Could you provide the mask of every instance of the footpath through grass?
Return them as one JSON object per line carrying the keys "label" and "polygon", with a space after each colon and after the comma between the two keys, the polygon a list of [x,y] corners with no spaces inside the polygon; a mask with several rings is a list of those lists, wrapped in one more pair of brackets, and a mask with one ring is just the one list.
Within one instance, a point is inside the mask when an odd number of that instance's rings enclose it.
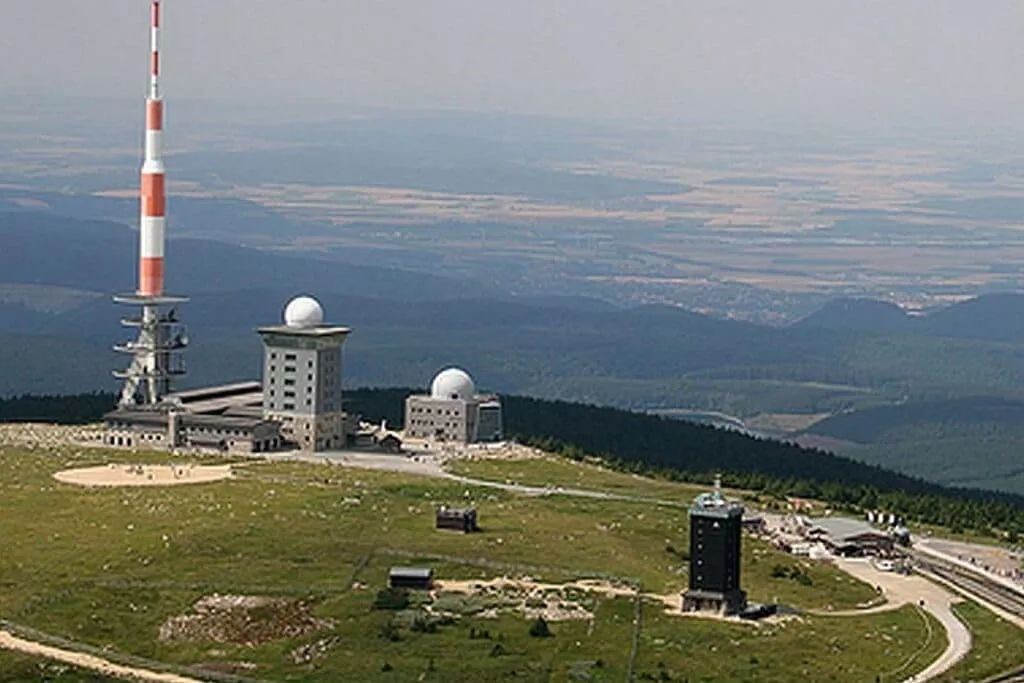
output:
{"label": "footpath through grass", "polygon": [[[269,680],[306,681],[478,681],[511,676],[525,681],[624,680],[635,634],[632,598],[591,595],[583,599],[589,618],[551,622],[552,638],[530,637],[531,619],[507,605],[444,597],[453,618],[438,622],[425,611],[432,600],[420,596],[405,610],[391,611],[372,608],[390,565],[432,565],[439,580],[527,576],[552,582],[607,575],[640,581],[647,592],[677,595],[686,583],[688,522],[685,507],[552,496],[523,496],[446,481],[384,472],[298,464],[246,464],[239,479],[208,484],[161,488],[86,489],[55,482],[51,474],[66,467],[111,462],[169,462],[168,456],[74,451],[50,452],[0,449],[0,528],[4,529],[4,552],[0,554],[0,617],[53,635],[146,658]],[[674,676],[671,680],[791,680],[794,661],[810,671],[808,680],[864,681],[864,674],[890,671],[928,643],[928,625],[911,610],[858,618],[806,617],[761,628],[667,615],[652,605],[645,606],[635,670]],[[310,604],[314,616],[330,623],[315,633],[257,642],[166,642],[156,637],[168,618],[193,613],[196,600],[214,593],[287,597]],[[803,608],[851,608],[874,597],[873,589],[827,566],[805,563],[745,537],[743,583],[753,601],[777,601]],[[438,504],[477,506],[483,533],[466,535],[434,531],[433,512]],[[688,489],[664,482],[639,483],[684,500]],[[801,565],[805,579],[773,578],[777,566]],[[12,670],[24,671],[25,663],[10,655]],[[602,479],[603,484],[625,486],[621,480]]]}
{"label": "footpath through grass", "polygon": [[92,672],[80,669],[64,664],[0,649],[0,683],[113,683],[123,681]]}
{"label": "footpath through grass", "polygon": [[542,487],[560,487],[603,491],[620,495],[678,502],[687,506],[697,494],[705,490],[693,485],[663,481],[643,476],[620,473],[589,463],[579,463],[555,456],[515,460],[461,459],[451,461],[446,468],[453,473],[468,477],[497,482]]}

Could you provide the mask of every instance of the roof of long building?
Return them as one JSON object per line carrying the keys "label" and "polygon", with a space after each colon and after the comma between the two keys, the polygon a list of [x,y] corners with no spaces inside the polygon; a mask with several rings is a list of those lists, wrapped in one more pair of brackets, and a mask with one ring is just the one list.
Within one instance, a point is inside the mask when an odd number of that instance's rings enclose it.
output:
{"label": "roof of long building", "polygon": [[236,409],[262,405],[263,397],[262,388],[252,391],[202,400],[196,400],[185,404],[181,406],[190,413],[199,414],[208,414],[225,413]]}
{"label": "roof of long building", "polygon": [[812,529],[820,529],[835,541],[842,542],[866,535],[884,536],[886,533],[861,520],[857,519],[838,517],[822,517],[808,520]]}
{"label": "roof of long building", "polygon": [[403,567],[392,567],[389,572],[389,576],[394,577],[400,577],[420,579],[427,579],[431,578],[433,574],[433,570],[429,568]]}
{"label": "roof of long building", "polygon": [[[259,417],[228,416],[222,415],[193,414],[185,412],[178,414],[179,424],[184,427],[192,426],[231,429],[250,430],[269,421]],[[166,428],[169,418],[169,414],[163,411],[134,408],[119,408],[104,415],[105,421],[116,421],[131,424],[162,427]]]}
{"label": "roof of long building", "polygon": [[169,393],[166,398],[172,400],[176,399],[183,403],[189,403],[197,401],[262,391],[262,383],[255,381],[240,382],[199,388]]}

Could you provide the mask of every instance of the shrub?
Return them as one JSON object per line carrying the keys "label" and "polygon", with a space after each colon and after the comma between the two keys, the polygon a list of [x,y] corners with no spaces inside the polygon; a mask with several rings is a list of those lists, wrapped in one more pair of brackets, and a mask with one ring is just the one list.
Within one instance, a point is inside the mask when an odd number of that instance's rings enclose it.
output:
{"label": "shrub", "polygon": [[427,633],[435,633],[437,630],[437,625],[435,621],[426,617],[418,614],[413,620],[409,630],[414,632]]}
{"label": "shrub", "polygon": [[529,630],[529,635],[533,637],[550,637],[553,635],[546,620],[540,615],[532,624]]}
{"label": "shrub", "polygon": [[384,610],[391,610],[396,611],[406,609],[410,603],[409,593],[407,589],[389,587],[378,592],[373,604],[373,609]]}
{"label": "shrub", "polygon": [[400,640],[401,636],[399,630],[393,623],[389,621],[381,626],[378,631],[378,636],[382,639],[391,642],[396,642]]}

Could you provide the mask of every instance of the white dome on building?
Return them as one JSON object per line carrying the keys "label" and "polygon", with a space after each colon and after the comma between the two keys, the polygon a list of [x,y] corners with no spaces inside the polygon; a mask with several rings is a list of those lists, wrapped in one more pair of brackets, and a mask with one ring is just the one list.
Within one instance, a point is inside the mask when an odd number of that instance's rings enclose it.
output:
{"label": "white dome on building", "polygon": [[473,380],[465,371],[454,367],[443,370],[435,377],[431,386],[431,397],[437,399],[452,399],[471,400],[476,392]]}
{"label": "white dome on building", "polygon": [[309,328],[321,325],[324,319],[323,309],[317,300],[308,296],[300,296],[291,300],[287,305],[284,312],[284,321],[286,326],[294,328]]}

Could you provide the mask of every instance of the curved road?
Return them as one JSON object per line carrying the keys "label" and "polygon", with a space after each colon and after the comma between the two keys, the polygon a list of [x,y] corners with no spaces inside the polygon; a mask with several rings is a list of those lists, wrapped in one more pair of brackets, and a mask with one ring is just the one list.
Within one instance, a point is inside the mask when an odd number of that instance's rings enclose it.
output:
{"label": "curved road", "polygon": [[845,611],[837,614],[868,614],[898,608],[908,604],[917,604],[937,619],[945,631],[948,644],[946,650],[935,660],[915,676],[905,679],[905,683],[920,683],[931,679],[945,672],[967,655],[972,646],[972,636],[965,624],[958,619],[951,606],[962,599],[946,589],[918,575],[904,575],[894,572],[885,572],[875,569],[868,560],[837,558],[836,565],[845,572],[871,585],[880,587],[887,600],[886,604],[860,611]]}

